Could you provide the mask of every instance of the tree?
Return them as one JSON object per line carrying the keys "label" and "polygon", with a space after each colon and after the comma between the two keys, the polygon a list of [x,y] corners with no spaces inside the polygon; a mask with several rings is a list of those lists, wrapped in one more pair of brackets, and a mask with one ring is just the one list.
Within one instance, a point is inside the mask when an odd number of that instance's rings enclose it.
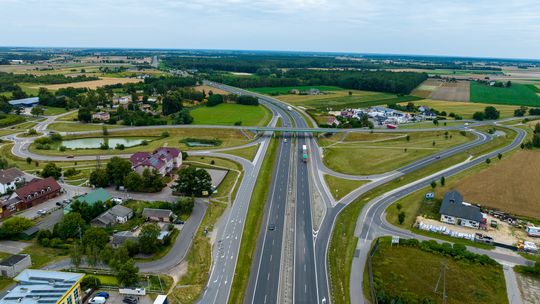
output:
{"label": "tree", "polygon": [[38,116],[43,115],[45,111],[43,107],[39,106],[33,106],[31,110],[31,114],[34,116]]}
{"label": "tree", "polygon": [[499,160],[502,158],[502,154],[500,153],[499,152],[497,156]]}
{"label": "tree", "polygon": [[91,173],[89,179],[90,184],[95,186],[98,187],[105,187],[109,185],[109,177],[106,170],[104,169],[97,169]]}
{"label": "tree", "polygon": [[486,164],[490,164],[491,163],[491,159],[489,158],[488,158],[485,160]]}
{"label": "tree", "polygon": [[441,186],[445,186],[445,177],[443,176],[441,176],[440,181]]}
{"label": "tree", "polygon": [[173,115],[173,120],[174,124],[190,124],[193,122],[193,118],[190,114],[190,111],[187,109],[183,109]]}
{"label": "tree", "polygon": [[178,200],[174,205],[174,210],[178,213],[182,214],[189,215],[191,214],[194,207],[194,199],[191,197],[182,197],[178,199]]}
{"label": "tree", "polygon": [[434,119],[433,122],[434,125],[438,126],[439,125],[439,121],[436,119]]}
{"label": "tree", "polygon": [[409,142],[410,140],[410,135],[407,135],[406,137],[406,141]]}
{"label": "tree", "polygon": [[476,120],[481,121],[485,119],[485,116],[483,112],[475,112],[473,115],[473,119]]}
{"label": "tree", "polygon": [[78,238],[79,236],[84,230],[86,224],[84,220],[79,213],[75,212],[70,212],[63,217],[53,228],[53,234],[63,239],[74,238]]}
{"label": "tree", "polygon": [[76,243],[71,247],[70,251],[70,255],[71,263],[76,267],[74,268],[78,268],[82,262],[84,254],[84,252],[82,246],[78,243]]}
{"label": "tree", "polygon": [[82,240],[83,240],[82,244],[87,248],[91,247],[95,247],[99,249],[103,249],[108,243],[109,239],[109,237],[106,231],[102,228],[95,228],[94,227],[87,229],[85,232]]}
{"label": "tree", "polygon": [[435,181],[432,181],[431,184],[430,184],[433,189],[436,188],[437,185]]}
{"label": "tree", "polygon": [[224,98],[223,97],[221,94],[214,94],[210,96],[209,95],[206,105],[210,107],[216,106],[217,105],[223,103]]}
{"label": "tree", "polygon": [[500,113],[495,107],[491,106],[487,106],[484,111],[484,115],[485,119],[492,120],[498,119],[500,117]]}
{"label": "tree", "polygon": [[139,280],[138,274],[140,269],[134,263],[133,259],[128,259],[128,260],[120,264],[116,270],[116,277],[121,285],[126,286],[133,286],[137,284]]}
{"label": "tree", "polygon": [[0,158],[0,169],[7,169],[9,167],[9,163],[8,162],[5,158],[1,157]]}
{"label": "tree", "polygon": [[90,110],[86,108],[80,108],[78,111],[78,120],[85,123],[91,122],[92,118],[92,115]]}
{"label": "tree", "polygon": [[126,176],[131,172],[132,172],[131,163],[129,160],[116,157],[112,157],[106,167],[109,182],[117,186],[122,185]]}
{"label": "tree", "polygon": [[141,229],[139,236],[139,244],[141,253],[150,254],[155,253],[159,246],[159,242],[158,238],[161,230],[159,226],[153,222],[149,224],[145,224]]}
{"label": "tree", "polygon": [[30,228],[34,225],[33,221],[29,220],[29,219],[17,216],[13,216],[13,217],[6,219],[0,227],[0,236],[4,236],[7,237],[18,234]]}
{"label": "tree", "polygon": [[124,179],[123,185],[130,191],[137,192],[142,190],[143,184],[143,179],[137,172],[131,171]]}
{"label": "tree", "polygon": [[176,183],[173,187],[173,191],[180,193],[190,196],[194,195],[197,196],[201,196],[203,191],[210,193],[211,189],[211,178],[209,174],[206,170],[202,169],[198,169],[194,167],[188,167],[180,170],[178,180],[177,178]]}
{"label": "tree", "polygon": [[182,97],[179,92],[173,92],[166,95],[165,96],[162,101],[162,111],[163,115],[168,115],[179,112],[182,108]]}
{"label": "tree", "polygon": [[397,203],[396,206],[396,207],[399,212],[402,208],[402,207],[401,203]]}
{"label": "tree", "polygon": [[55,163],[47,163],[41,172],[41,175],[43,178],[52,177],[55,179],[59,179],[62,175],[61,170],[62,172],[62,168],[58,167]]}
{"label": "tree", "polygon": [[109,135],[109,132],[107,126],[104,125],[102,128],[103,135],[105,136]]}
{"label": "tree", "polygon": [[405,212],[401,211],[400,213],[399,211],[398,217],[398,221],[401,226],[404,222],[406,216]]}
{"label": "tree", "polygon": [[514,112],[514,116],[517,117],[521,117],[525,116],[525,115],[527,112],[528,108],[523,106],[521,106],[521,107],[515,110]]}

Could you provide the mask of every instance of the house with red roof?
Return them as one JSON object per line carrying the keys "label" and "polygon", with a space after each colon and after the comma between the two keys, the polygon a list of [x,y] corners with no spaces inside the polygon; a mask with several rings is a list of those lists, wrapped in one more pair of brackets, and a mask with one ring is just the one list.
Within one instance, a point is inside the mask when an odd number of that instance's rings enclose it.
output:
{"label": "house with red roof", "polygon": [[34,179],[24,186],[14,191],[14,192],[7,200],[0,202],[0,218],[4,218],[9,217],[12,213],[30,208],[40,204],[50,199],[60,195],[62,188],[53,177],[49,177],[44,179]]}
{"label": "house with red roof", "polygon": [[160,174],[165,175],[169,174],[173,169],[180,167],[182,163],[182,159],[181,152],[175,148],[162,147],[157,149],[151,153],[145,152],[137,152],[133,154],[130,158],[131,163],[133,168],[137,173],[142,174],[145,169],[153,169],[157,170]]}

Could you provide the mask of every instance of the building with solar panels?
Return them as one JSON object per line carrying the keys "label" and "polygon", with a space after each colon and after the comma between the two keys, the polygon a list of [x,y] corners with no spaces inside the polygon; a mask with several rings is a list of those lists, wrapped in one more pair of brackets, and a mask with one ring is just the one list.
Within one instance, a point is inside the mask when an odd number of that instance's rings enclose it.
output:
{"label": "building with solar panels", "polygon": [[82,296],[80,287],[80,283],[85,274],[77,273],[64,272],[30,269],[26,269],[13,279],[18,283],[6,296],[0,300],[1,304],[37,304],[46,303],[69,304],[82,304]]}

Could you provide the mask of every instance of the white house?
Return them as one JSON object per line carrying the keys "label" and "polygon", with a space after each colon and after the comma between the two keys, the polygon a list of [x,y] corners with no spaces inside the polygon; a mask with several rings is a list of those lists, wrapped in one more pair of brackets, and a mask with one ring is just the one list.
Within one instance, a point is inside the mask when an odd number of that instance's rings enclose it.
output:
{"label": "white house", "polygon": [[133,213],[132,209],[126,207],[121,205],[116,205],[111,208],[92,220],[90,224],[94,227],[108,227],[115,224],[120,224],[126,222],[133,217]]}
{"label": "white house", "polygon": [[25,176],[23,172],[16,168],[8,168],[10,169],[0,170],[0,194],[4,194],[8,192],[10,190],[15,190],[16,188],[16,184],[25,181],[24,176]]}
{"label": "white house", "polygon": [[455,225],[478,229],[486,229],[487,216],[481,212],[479,207],[470,204],[463,201],[462,195],[456,191],[451,191],[446,193],[443,199],[439,213],[441,216],[440,220],[443,222]]}

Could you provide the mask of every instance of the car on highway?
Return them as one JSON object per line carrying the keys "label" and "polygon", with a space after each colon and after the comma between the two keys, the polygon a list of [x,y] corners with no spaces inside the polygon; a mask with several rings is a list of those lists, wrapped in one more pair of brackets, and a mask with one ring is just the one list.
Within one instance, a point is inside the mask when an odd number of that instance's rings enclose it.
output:
{"label": "car on highway", "polygon": [[38,215],[45,215],[47,212],[45,210],[41,209],[40,208],[37,212]]}
{"label": "car on highway", "polygon": [[440,159],[442,157],[438,155],[438,156],[435,157],[435,159]]}
{"label": "car on highway", "polygon": [[74,155],[68,155],[67,158],[74,158]]}
{"label": "car on highway", "polygon": [[285,137],[284,142],[285,143],[287,143],[287,139]]}
{"label": "car on highway", "polygon": [[274,231],[276,228],[275,224],[270,224],[268,227],[268,228],[270,231]]}

